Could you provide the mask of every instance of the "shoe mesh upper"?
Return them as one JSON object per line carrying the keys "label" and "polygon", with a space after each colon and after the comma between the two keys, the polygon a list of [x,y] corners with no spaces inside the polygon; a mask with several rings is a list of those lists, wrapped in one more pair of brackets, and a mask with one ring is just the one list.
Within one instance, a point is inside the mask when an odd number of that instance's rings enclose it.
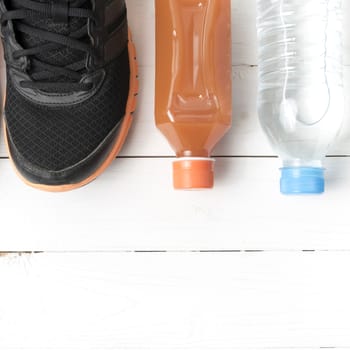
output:
{"label": "shoe mesh upper", "polygon": [[120,120],[124,116],[129,89],[129,81],[130,75],[128,51],[126,47],[121,55],[115,60],[105,67],[106,73],[105,81],[97,93],[91,98],[77,105],[60,107],[53,107],[43,106],[32,102],[18,93],[12,84],[8,75],[7,96],[5,110],[7,126],[12,140],[20,154],[28,161],[44,169],[56,171],[64,169],[77,163],[93,152],[100,143]]}

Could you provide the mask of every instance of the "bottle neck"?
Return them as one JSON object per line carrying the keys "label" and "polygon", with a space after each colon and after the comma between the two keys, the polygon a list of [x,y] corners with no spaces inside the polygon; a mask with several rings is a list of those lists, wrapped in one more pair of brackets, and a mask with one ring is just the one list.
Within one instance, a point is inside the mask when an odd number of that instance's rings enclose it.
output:
{"label": "bottle neck", "polygon": [[191,157],[198,158],[210,158],[210,151],[207,149],[194,149],[192,150],[179,150],[176,152],[176,156],[179,158],[193,158]]}
{"label": "bottle neck", "polygon": [[322,160],[308,160],[294,159],[290,159],[288,160],[282,160],[282,167],[285,168],[323,168],[323,164]]}

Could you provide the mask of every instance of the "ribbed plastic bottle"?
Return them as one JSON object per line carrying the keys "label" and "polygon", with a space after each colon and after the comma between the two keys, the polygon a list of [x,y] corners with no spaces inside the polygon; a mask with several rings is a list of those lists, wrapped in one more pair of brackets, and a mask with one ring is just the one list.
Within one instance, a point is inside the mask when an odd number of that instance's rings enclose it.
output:
{"label": "ribbed plastic bottle", "polygon": [[213,148],[229,128],[231,124],[232,104],[232,80],[231,41],[231,17],[230,0],[155,0],[156,16],[156,77],[155,100],[155,118],[156,124],[168,141],[176,153],[177,158],[173,165],[173,181],[175,189],[197,189],[212,188],[214,181],[214,161],[210,156]]}
{"label": "ribbed plastic bottle", "polygon": [[280,188],[283,194],[315,194],[324,192],[324,168],[323,161],[330,146],[335,139],[341,127],[344,113],[344,98],[342,61],[343,51],[342,28],[343,8],[342,0],[257,0],[258,10],[259,68],[259,93],[258,102],[259,116],[262,127],[282,161]]}

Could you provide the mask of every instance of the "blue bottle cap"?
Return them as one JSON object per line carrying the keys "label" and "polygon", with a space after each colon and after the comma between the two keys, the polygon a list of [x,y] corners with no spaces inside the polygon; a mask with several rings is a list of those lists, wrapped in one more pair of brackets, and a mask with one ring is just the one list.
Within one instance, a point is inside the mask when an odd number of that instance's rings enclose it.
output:
{"label": "blue bottle cap", "polygon": [[324,176],[324,168],[304,167],[288,167],[286,168],[282,168],[281,171],[280,189],[282,194],[290,195],[307,194],[320,194],[324,192],[325,185]]}

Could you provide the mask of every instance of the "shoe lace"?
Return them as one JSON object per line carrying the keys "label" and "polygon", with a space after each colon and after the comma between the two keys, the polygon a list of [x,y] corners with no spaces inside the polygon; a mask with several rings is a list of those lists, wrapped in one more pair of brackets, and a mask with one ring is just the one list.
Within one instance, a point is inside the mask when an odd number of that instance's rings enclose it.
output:
{"label": "shoe lace", "polygon": [[[37,39],[39,43],[34,47],[26,48],[14,51],[13,56],[14,59],[25,57],[29,58],[30,63],[29,68],[30,80],[21,81],[20,84],[23,88],[29,88],[60,93],[75,91],[87,91],[92,88],[92,83],[81,82],[83,75],[87,71],[86,62],[86,58],[88,54],[93,54],[93,45],[88,35],[88,28],[87,24],[88,20],[95,21],[92,9],[84,7],[88,0],[58,0],[46,2],[40,2],[29,0],[13,0],[16,6],[15,8],[5,12],[0,19],[2,27],[5,27],[8,21],[13,21],[14,30]],[[83,26],[76,30],[67,34],[56,33],[48,30],[23,23],[23,19],[34,18],[48,18],[69,21],[69,18],[75,17],[79,19],[86,19]],[[80,56],[78,61],[69,62],[69,65],[61,66],[43,60],[43,56],[49,52],[66,49],[67,48],[80,51],[86,54],[82,60]],[[40,53],[40,59],[37,57]]]}

